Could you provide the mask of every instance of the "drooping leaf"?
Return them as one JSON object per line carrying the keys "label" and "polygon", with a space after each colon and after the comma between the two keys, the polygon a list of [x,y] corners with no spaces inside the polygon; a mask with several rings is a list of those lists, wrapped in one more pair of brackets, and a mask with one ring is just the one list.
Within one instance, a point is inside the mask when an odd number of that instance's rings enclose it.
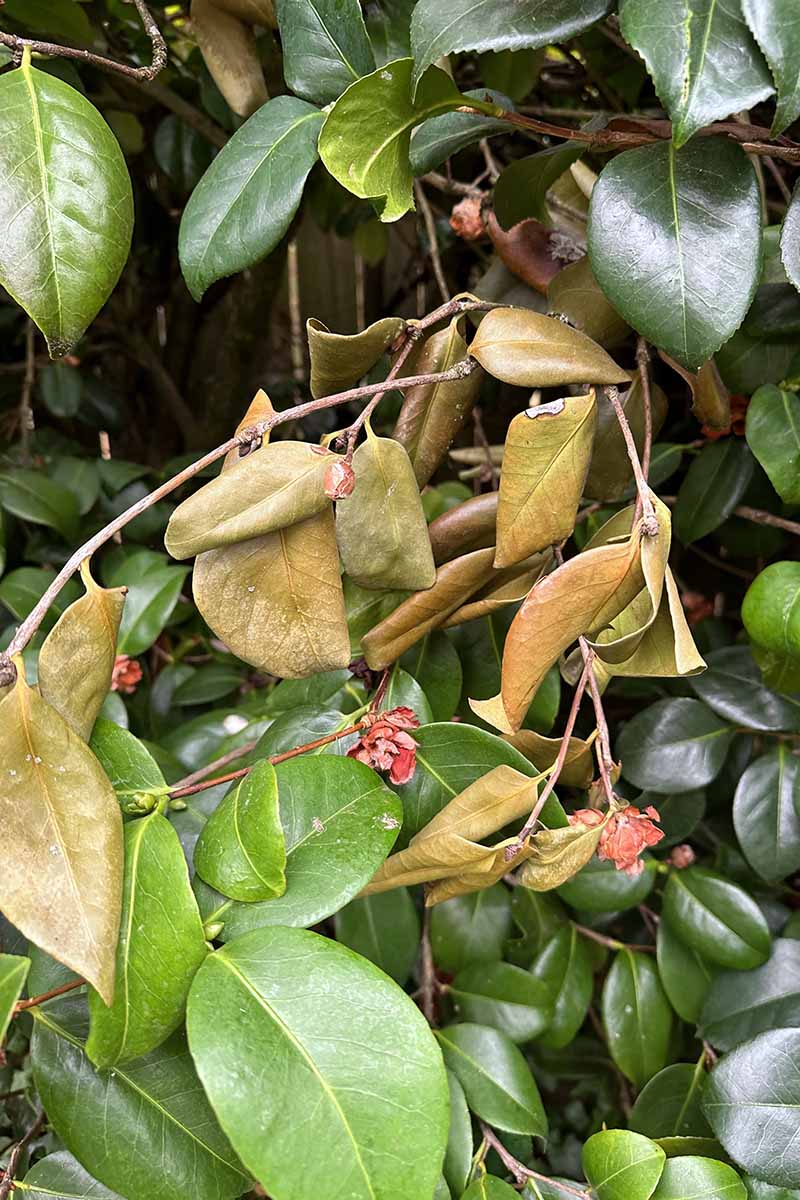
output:
{"label": "drooping leaf", "polygon": [[315,106],[293,96],[278,96],[263,104],[230,139],[211,164],[189,199],[180,223],[179,251],[182,273],[195,300],[199,301],[211,283],[255,265],[268,255],[285,234],[298,207],[306,179],[317,158],[317,143],[324,116]]}
{"label": "drooping leaf", "polygon": [[584,1171],[599,1200],[650,1200],[660,1180],[666,1161],[665,1152],[656,1143],[640,1134],[623,1130],[605,1130],[594,1135],[584,1144],[582,1158]]}
{"label": "drooping leaf", "polygon": [[779,495],[788,504],[800,504],[800,399],[797,394],[768,384],[758,389],[752,397],[747,409],[746,434],[748,445],[766,472]]}
{"label": "drooping leaf", "polygon": [[0,1046],[4,1044],[5,1035],[14,1012],[14,1008],[25,984],[31,964],[31,959],[25,956],[0,953]]}
{"label": "drooping leaf", "polygon": [[800,868],[800,763],[790,752],[785,742],[780,742],[777,747],[755,759],[744,772],[737,786],[733,808],[733,819],[738,841],[746,858],[758,875],[771,882],[782,879]]}
{"label": "drooping leaf", "polygon": [[[441,1059],[425,1019],[407,995],[371,964],[348,949],[309,931],[273,927],[256,931],[210,956],[198,973],[190,995],[187,1026],[193,1058],[218,1117],[245,1164],[273,1195],[302,1200],[311,1193],[320,1200],[331,1200],[344,1194],[363,1200],[383,1195],[412,1200],[431,1194],[440,1171],[447,1137],[448,1091]],[[354,995],[361,997],[357,1040],[353,1041],[352,1004]],[[262,1066],[256,1073],[251,1070],[254,1054]]]}
{"label": "drooping leaf", "polygon": [[419,954],[420,924],[413,900],[407,889],[399,888],[386,893],[357,897],[335,914],[336,939],[375,964],[402,985],[408,980]]}
{"label": "drooping leaf", "polygon": [[503,569],[496,569],[491,579],[445,620],[443,628],[448,629],[486,617],[490,617],[507,608],[513,613],[513,608],[526,598],[531,589],[553,564],[554,560],[552,551],[549,547]]}
{"label": "drooping leaf", "polygon": [[590,861],[596,850],[603,828],[599,825],[591,828],[579,824],[551,830],[546,829],[534,833],[530,839],[530,856],[524,863],[518,875],[519,884],[536,892],[547,892],[559,887],[575,876]]}
{"label": "drooping leaf", "polygon": [[659,1184],[652,1196],[653,1200],[684,1200],[688,1196],[702,1196],[704,1200],[747,1200],[747,1189],[736,1171],[726,1163],[698,1155],[687,1154],[669,1158],[665,1165]]}
{"label": "drooping leaf", "polygon": [[100,587],[92,578],[87,560],[80,567],[86,593],[64,612],[42,645],[38,661],[38,684],[43,699],[54,708],[82,739],[88,741],[96,719],[110,687],[117,646],[117,641],[125,600],[125,588],[108,589]]}
{"label": "drooping leaf", "polygon": [[[521,729],[514,734],[504,735],[503,739],[523,754],[538,769],[543,771],[554,763],[561,747],[561,739],[546,737],[532,730]],[[588,787],[594,775],[594,761],[591,745],[581,738],[570,737],[566,756],[559,777],[564,785],[583,789]]]}
{"label": "drooping leaf", "polygon": [[662,351],[661,356],[688,384],[692,397],[692,411],[700,423],[708,429],[726,433],[730,431],[731,423],[731,411],[730,394],[713,358],[704,363],[697,372],[688,370]]}
{"label": "drooping leaf", "polygon": [[612,384],[627,383],[630,375],[617,365],[603,349],[583,334],[554,318],[526,309],[497,308],[490,311],[483,319],[469,348],[469,354],[478,361],[489,374],[507,383],[523,387],[558,386],[571,383]]}
{"label": "drooping leaf", "polygon": [[754,460],[747,445],[739,439],[732,437],[707,445],[693,461],[679,491],[674,513],[674,526],[677,537],[685,544],[698,540],[719,527],[732,513],[742,498],[752,478],[754,467]]}
{"label": "drooping leaf", "polygon": [[734,735],[734,728],[700,701],[682,698],[661,700],[643,710],[626,723],[618,739],[617,750],[625,777],[640,788],[663,792],[681,792],[704,786],[715,778],[721,769]]}
{"label": "drooping leaf", "polygon": [[26,1174],[21,1184],[16,1183],[20,1192],[32,1200],[97,1200],[121,1200],[118,1193],[112,1191],[94,1179],[68,1151],[60,1150],[37,1161]]}
{"label": "drooping leaf", "polygon": [[236,782],[211,816],[201,832],[194,853],[194,866],[200,877],[224,895],[240,901],[255,901],[272,899],[285,891],[286,848],[280,819],[277,779],[274,768],[267,759],[256,764],[244,778]]}
{"label": "drooping leaf", "polygon": [[356,0],[277,0],[275,8],[281,37],[284,77],[289,88],[297,95],[322,105],[335,100],[353,81],[375,70],[375,62],[367,35],[361,8]]}
{"label": "drooping leaf", "polygon": [[119,143],[94,106],[81,93],[50,73],[33,69],[28,56],[19,68],[5,74],[0,81],[0,172],[6,181],[0,202],[0,223],[6,232],[0,252],[0,282],[43,331],[52,357],[64,356],[81,337],[114,288],[128,256],[133,225],[133,200],[130,180]]}
{"label": "drooping leaf", "polygon": [[[632,469],[621,427],[613,407],[601,388],[597,396],[597,419],[591,459],[585,485],[586,497],[615,501],[623,498],[633,479]],[[641,380],[638,376],[619,398],[640,456],[643,449],[645,437],[645,403]],[[650,390],[652,436],[656,437],[667,415],[668,402],[663,390],[654,384]]]}
{"label": "drooping leaf", "polygon": [[122,880],[122,832],[119,808],[112,788],[96,758],[68,724],[27,684],[21,671],[13,688],[0,702],[0,760],[3,764],[0,788],[0,818],[4,832],[0,842],[0,909],[31,941],[88,979],[109,1003],[113,998],[115,969],[114,952],[119,927]]}
{"label": "drooping leaf", "polygon": [[507,567],[544,548],[563,541],[572,531],[587,472],[596,423],[596,407],[594,391],[585,396],[559,400],[525,410],[511,421],[506,438],[497,514],[497,546],[495,568]]}
{"label": "drooping leaf", "polygon": [[[547,291],[548,311],[563,314],[572,326],[605,348],[613,347],[624,341],[630,332],[627,324],[605,296],[592,272],[588,256],[584,256],[575,262],[565,265],[551,280]],[[651,388],[651,399],[658,403],[659,389]]]}
{"label": "drooping leaf", "polygon": [[701,1103],[708,1077],[705,1070],[704,1055],[697,1064],[675,1063],[664,1068],[649,1081],[637,1097],[629,1118],[629,1127],[642,1135],[655,1139],[670,1137],[712,1137],[712,1132],[702,1112]]}
{"label": "drooping leaf", "polygon": [[661,980],[671,1004],[680,1018],[695,1025],[699,1023],[704,1004],[711,988],[717,968],[681,938],[665,917],[659,923],[657,938],[657,959]]}
{"label": "drooping leaf", "polygon": [[702,1035],[720,1050],[727,1051],[768,1029],[800,1027],[800,943],[792,938],[776,938],[769,960],[761,966],[745,972],[724,971],[717,975],[707,996],[699,1023]]}
{"label": "drooping leaf", "polygon": [[674,146],[680,148],[703,126],[750,107],[767,98],[773,90],[768,70],[745,24],[739,2],[722,6],[709,0],[696,4],[683,0],[676,8],[673,21],[663,25],[658,22],[659,11],[657,0],[623,0],[620,6],[620,28],[626,40],[644,59],[660,99],[671,117]]}
{"label": "drooping leaf", "polygon": [[476,1024],[464,1023],[450,1026],[436,1033],[446,1065],[460,1081],[470,1108],[476,1115],[494,1127],[508,1132],[534,1135],[543,1138],[547,1137],[547,1120],[533,1075],[521,1052],[510,1039],[496,1029]]}
{"label": "drooping leaf", "polygon": [[417,591],[430,588],[436,580],[436,571],[414,469],[405,448],[392,438],[376,437],[369,428],[367,440],[356,449],[352,462],[356,480],[352,494],[336,503],[336,536],[345,572],[359,586],[380,590],[402,590]]}
{"label": "drooping leaf", "polygon": [[742,619],[747,632],[756,644],[783,657],[793,659],[800,657],[800,609],[797,604],[797,598],[800,591],[800,564],[788,561],[772,563],[760,572],[748,589],[742,605]]}
{"label": "drooping leaf", "polygon": [[496,518],[498,502],[498,491],[493,491],[478,495],[447,510],[429,524],[429,534],[436,564],[440,565],[460,555],[493,546],[496,540]]}
{"label": "drooping leaf", "polygon": [[759,279],[761,248],[760,205],[757,180],[743,150],[724,138],[704,138],[683,148],[679,155],[670,141],[649,145],[620,153],[604,169],[592,193],[588,234],[591,265],[600,286],[623,318],[639,333],[690,369],[698,369],[736,331],[749,307]]}
{"label": "drooping leaf", "polygon": [[190,885],[186,863],[177,834],[164,815],[156,812],[125,826],[125,860],[121,927],[117,951],[117,981],[113,1003],[109,1008],[92,988],[89,993],[90,1032],[85,1049],[95,1066],[111,1067],[145,1055],[165,1041],[182,1022],[190,983],[207,952],[202,924]]}
{"label": "drooping leaf", "polygon": [[312,396],[318,398],[349,388],[359,381],[391,346],[404,328],[405,322],[400,317],[384,317],[356,334],[337,334],[332,332],[321,322],[314,318],[308,320],[306,326],[310,363],[310,385]]}
{"label": "drooping leaf", "polygon": [[592,961],[586,943],[572,924],[568,925],[553,935],[545,944],[531,966],[531,973],[548,988],[553,997],[553,1009],[550,1021],[540,1040],[543,1045],[556,1049],[562,1049],[574,1039],[585,1019],[591,999],[593,987]]}
{"label": "drooping leaf", "polygon": [[672,871],[669,876],[663,902],[663,914],[679,937],[689,946],[711,962],[721,966],[744,970],[761,965],[769,958],[771,943],[769,930],[764,917],[755,901],[738,885],[707,869],[695,866],[682,871]]}
{"label": "drooping leaf", "polygon": [[617,953],[605,982],[602,995],[602,1014],[611,1056],[620,1070],[639,1089],[668,1064],[673,1021],[672,1012],[655,963],[649,955],[625,949]]}
{"label": "drooping leaf", "polygon": [[526,1043],[542,1033],[552,1018],[553,997],[548,986],[525,970],[504,961],[486,964],[475,964],[461,971],[454,979],[449,992],[460,1020],[492,1027],[499,1030],[516,1043]]}

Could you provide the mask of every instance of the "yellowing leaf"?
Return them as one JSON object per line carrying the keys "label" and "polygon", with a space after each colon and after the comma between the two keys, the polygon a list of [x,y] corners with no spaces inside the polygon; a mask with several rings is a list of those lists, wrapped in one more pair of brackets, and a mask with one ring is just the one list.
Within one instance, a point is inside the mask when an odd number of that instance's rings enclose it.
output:
{"label": "yellowing leaf", "polygon": [[500,483],[497,516],[497,549],[495,567],[506,567],[566,538],[572,531],[590,459],[596,421],[595,395],[593,391],[585,396],[557,400],[522,412],[513,419],[508,429]]}
{"label": "yellowing leaf", "polygon": [[187,558],[208,550],[254,538],[286,527],[315,515],[329,505],[323,482],[325,471],[337,457],[303,442],[282,441],[268,444],[240,459],[178,506],[172,514],[165,537],[165,547],[174,558]]}
{"label": "yellowing leaf", "polygon": [[332,333],[321,321],[314,318],[308,320],[306,326],[310,360],[310,384],[312,396],[317,399],[353,387],[367,373],[390,347],[405,327],[405,321],[399,317],[388,317],[377,321],[358,333],[350,335]]}
{"label": "yellowing leaf", "polygon": [[695,372],[689,370],[661,350],[660,357],[683,378],[689,386],[692,396],[692,410],[700,423],[710,429],[727,433],[731,424],[731,413],[730,394],[722,379],[713,358],[708,360]]}
{"label": "yellowing leaf", "polygon": [[482,320],[468,351],[488,373],[510,384],[527,387],[557,386],[569,383],[617,384],[629,381],[630,375],[617,365],[604,350],[589,338],[558,320],[527,309],[492,309]]}
{"label": "yellowing leaf", "polygon": [[592,272],[588,256],[566,265],[550,282],[547,292],[548,311],[565,315],[573,327],[604,347],[614,346],[625,340],[630,331],[629,326],[613,307],[600,288]]}
{"label": "yellowing leaf", "polygon": [[[667,567],[664,587],[655,621],[647,628],[635,651],[630,657],[619,663],[596,660],[600,681],[605,676],[665,677],[679,677],[697,674],[706,669],[706,664],[695,644],[672,573]],[[613,627],[622,634],[639,619],[634,608],[635,602],[616,618]]]}
{"label": "yellowing leaf", "polygon": [[[589,468],[583,493],[590,498],[609,500],[620,500],[633,484],[633,473],[624,438],[616,413],[602,389],[597,396],[597,423]],[[637,374],[631,387],[620,395],[620,402],[629,425],[638,451],[641,456],[645,438],[645,409],[644,396],[640,378]],[[666,418],[668,407],[667,397],[658,385],[652,384],[650,390],[651,419],[653,436],[657,436]]]}
{"label": "yellowing leaf", "polygon": [[336,504],[336,534],[345,574],[360,586],[380,590],[417,590],[430,588],[435,581],[436,573],[424,512],[412,465],[404,448],[394,439],[376,437],[368,427],[368,439],[356,449],[352,463],[356,481],[352,494]]}
{"label": "yellowing leaf", "polygon": [[445,511],[430,524],[428,531],[436,564],[440,565],[460,555],[494,545],[496,540],[496,519],[499,493],[492,491],[474,497]]}
{"label": "yellowing leaf", "polygon": [[444,628],[450,628],[484,616],[488,616],[507,605],[521,601],[528,593],[533,585],[552,564],[553,556],[549,549],[503,570],[496,571],[491,580],[445,621]]}
{"label": "yellowing leaf", "polygon": [[351,656],[331,505],[325,512],[281,530],[204,553],[196,560],[193,576],[193,591],[196,605],[209,625],[234,654],[263,671],[284,678],[301,678],[314,673],[347,667]]}
{"label": "yellowing leaf", "polygon": [[[561,746],[562,738],[550,738],[528,729],[520,729],[516,733],[503,735],[503,739],[519,751],[541,771],[555,763]],[[580,738],[570,737],[565,761],[558,779],[565,785],[582,789],[587,789],[594,775],[594,762],[591,743]]]}
{"label": "yellowing leaf", "polygon": [[560,886],[569,880],[589,862],[597,848],[604,825],[599,825],[592,827],[579,824],[555,829],[544,829],[530,837],[529,854],[517,877],[519,884],[537,892],[545,892]]}
{"label": "yellowing leaf", "polygon": [[113,1001],[116,947],[120,916],[122,881],[122,820],[115,793],[95,756],[61,716],[28,686],[21,670],[14,688],[0,704],[0,911],[37,946],[87,979],[109,1005]]}
{"label": "yellowing leaf", "polygon": [[84,741],[88,741],[97,716],[109,690],[116,654],[117,640],[127,589],[123,587],[105,589],[94,582],[86,559],[80,567],[86,593],[66,609],[48,635],[41,649],[38,662],[38,679],[39,689],[44,700],[55,709]]}
{"label": "yellowing leaf", "polygon": [[471,708],[485,720],[507,733],[515,732],[521,725],[533,697],[548,670],[579,635],[595,633],[604,628],[642,589],[644,581],[640,557],[641,529],[638,525],[629,539],[582,552],[535,585],[510,626],[504,648],[500,694],[485,701],[470,700]]}
{"label": "yellowing leaf", "polygon": [[[269,397],[263,389],[258,389],[244,416],[237,426],[235,431],[236,435],[264,420],[268,419],[274,415],[275,410]],[[243,447],[230,450],[223,460],[222,471],[228,470],[246,456],[241,453]],[[263,442],[268,442],[272,431],[267,429],[262,436]]]}

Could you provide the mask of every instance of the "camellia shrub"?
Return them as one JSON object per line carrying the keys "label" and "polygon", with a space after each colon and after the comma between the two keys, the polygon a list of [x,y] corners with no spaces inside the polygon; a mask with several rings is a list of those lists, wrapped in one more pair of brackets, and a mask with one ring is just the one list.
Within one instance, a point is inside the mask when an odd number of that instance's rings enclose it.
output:
{"label": "camellia shrub", "polygon": [[792,0],[449,0],[202,0],[147,5],[144,0],[7,0],[0,10],[0,808],[0,1200],[236,1200],[800,1200],[800,296],[800,19]]}

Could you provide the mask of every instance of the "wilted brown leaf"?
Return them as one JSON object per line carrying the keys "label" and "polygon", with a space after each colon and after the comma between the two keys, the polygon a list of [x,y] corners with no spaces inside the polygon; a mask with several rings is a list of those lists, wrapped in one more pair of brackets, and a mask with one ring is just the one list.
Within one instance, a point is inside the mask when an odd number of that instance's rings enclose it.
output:
{"label": "wilted brown leaf", "polygon": [[474,497],[445,511],[430,524],[428,531],[436,564],[440,565],[459,555],[494,545],[496,538],[496,519],[499,493],[492,491]]}
{"label": "wilted brown leaf", "polygon": [[[604,393],[601,389],[597,397],[597,424],[589,468],[584,490],[586,496],[593,499],[620,500],[633,482],[633,474],[624,438],[615,411]],[[640,378],[637,374],[631,387],[620,395],[620,402],[631,429],[638,452],[642,453],[645,437],[645,416],[644,397]],[[667,395],[656,385],[650,384],[651,412],[653,437],[657,436],[666,418],[668,407]]]}
{"label": "wilted brown leaf", "polygon": [[727,432],[730,428],[732,419],[730,394],[720,375],[713,358],[704,363],[697,372],[690,371],[660,350],[660,357],[687,382],[692,394],[692,410],[698,420],[706,429],[718,432]]}
{"label": "wilted brown leaf", "polygon": [[[562,739],[546,737],[532,730],[520,729],[516,733],[503,735],[503,739],[525,756],[538,770],[543,771],[555,762],[561,747]],[[583,789],[587,789],[594,775],[594,763],[591,742],[571,736],[565,760],[559,776],[559,781],[568,786]]]}
{"label": "wilted brown leaf", "polygon": [[557,256],[557,235],[536,219],[528,218],[505,230],[498,221],[494,213],[489,211],[486,221],[486,228],[500,260],[513,275],[538,292],[545,294],[550,282],[563,266],[563,260]]}
{"label": "wilted brown leaf", "polygon": [[567,265],[551,280],[547,293],[549,311],[564,314],[572,326],[603,347],[612,347],[620,344],[630,333],[629,327],[604,295],[592,272],[587,255]]}
{"label": "wilted brown leaf", "polygon": [[604,824],[591,827],[581,824],[555,829],[545,829],[534,834],[530,840],[528,855],[517,877],[519,884],[537,892],[545,892],[560,886],[569,880],[590,861],[598,845]]}
{"label": "wilted brown leaf", "polygon": [[492,579],[444,622],[445,629],[483,617],[488,616],[511,603],[518,603],[527,595],[533,585],[553,563],[553,552],[549,549],[502,570],[496,570]]}
{"label": "wilted brown leaf", "polygon": [[589,338],[560,321],[525,309],[493,309],[483,318],[468,352],[492,375],[512,385],[527,387],[559,386],[570,383],[617,384],[629,381],[630,375],[617,365],[604,350]]}
{"label": "wilted brown leaf", "polygon": [[391,346],[405,326],[405,321],[399,317],[388,317],[377,321],[359,333],[348,335],[332,333],[322,322],[312,317],[306,324],[310,361],[310,384],[312,396],[318,398],[345,390],[356,384]]}
{"label": "wilted brown leaf", "polygon": [[[234,435],[239,435],[245,430],[273,416],[276,411],[269,397],[263,389],[259,389],[254,396],[244,416],[237,426]],[[245,447],[230,450],[223,460],[222,472],[227,470],[238,462],[241,458],[247,456],[241,452]],[[267,429],[262,436],[263,443],[270,442],[271,430]]]}

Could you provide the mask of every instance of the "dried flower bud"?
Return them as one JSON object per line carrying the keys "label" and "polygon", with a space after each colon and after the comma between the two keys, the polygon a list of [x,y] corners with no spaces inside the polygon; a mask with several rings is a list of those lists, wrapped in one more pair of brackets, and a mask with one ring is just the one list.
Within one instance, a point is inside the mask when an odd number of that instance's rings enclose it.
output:
{"label": "dried flower bud", "polygon": [[110,691],[117,691],[129,695],[133,694],[142,678],[142,669],[138,661],[126,655],[118,655],[115,660],[110,687]]}
{"label": "dried flower bud", "polygon": [[681,844],[673,848],[667,860],[670,864],[677,869],[681,870],[690,866],[695,862],[696,856],[694,851],[690,845],[686,844]]}
{"label": "dried flower bud", "polygon": [[346,498],[353,492],[356,482],[355,475],[351,465],[342,459],[337,459],[326,469],[324,477],[324,489],[327,496],[332,500],[340,500]]}
{"label": "dried flower bud", "polygon": [[485,232],[481,209],[481,199],[477,196],[467,196],[457,203],[452,209],[449,223],[457,236],[467,241],[475,241],[485,236]]}

